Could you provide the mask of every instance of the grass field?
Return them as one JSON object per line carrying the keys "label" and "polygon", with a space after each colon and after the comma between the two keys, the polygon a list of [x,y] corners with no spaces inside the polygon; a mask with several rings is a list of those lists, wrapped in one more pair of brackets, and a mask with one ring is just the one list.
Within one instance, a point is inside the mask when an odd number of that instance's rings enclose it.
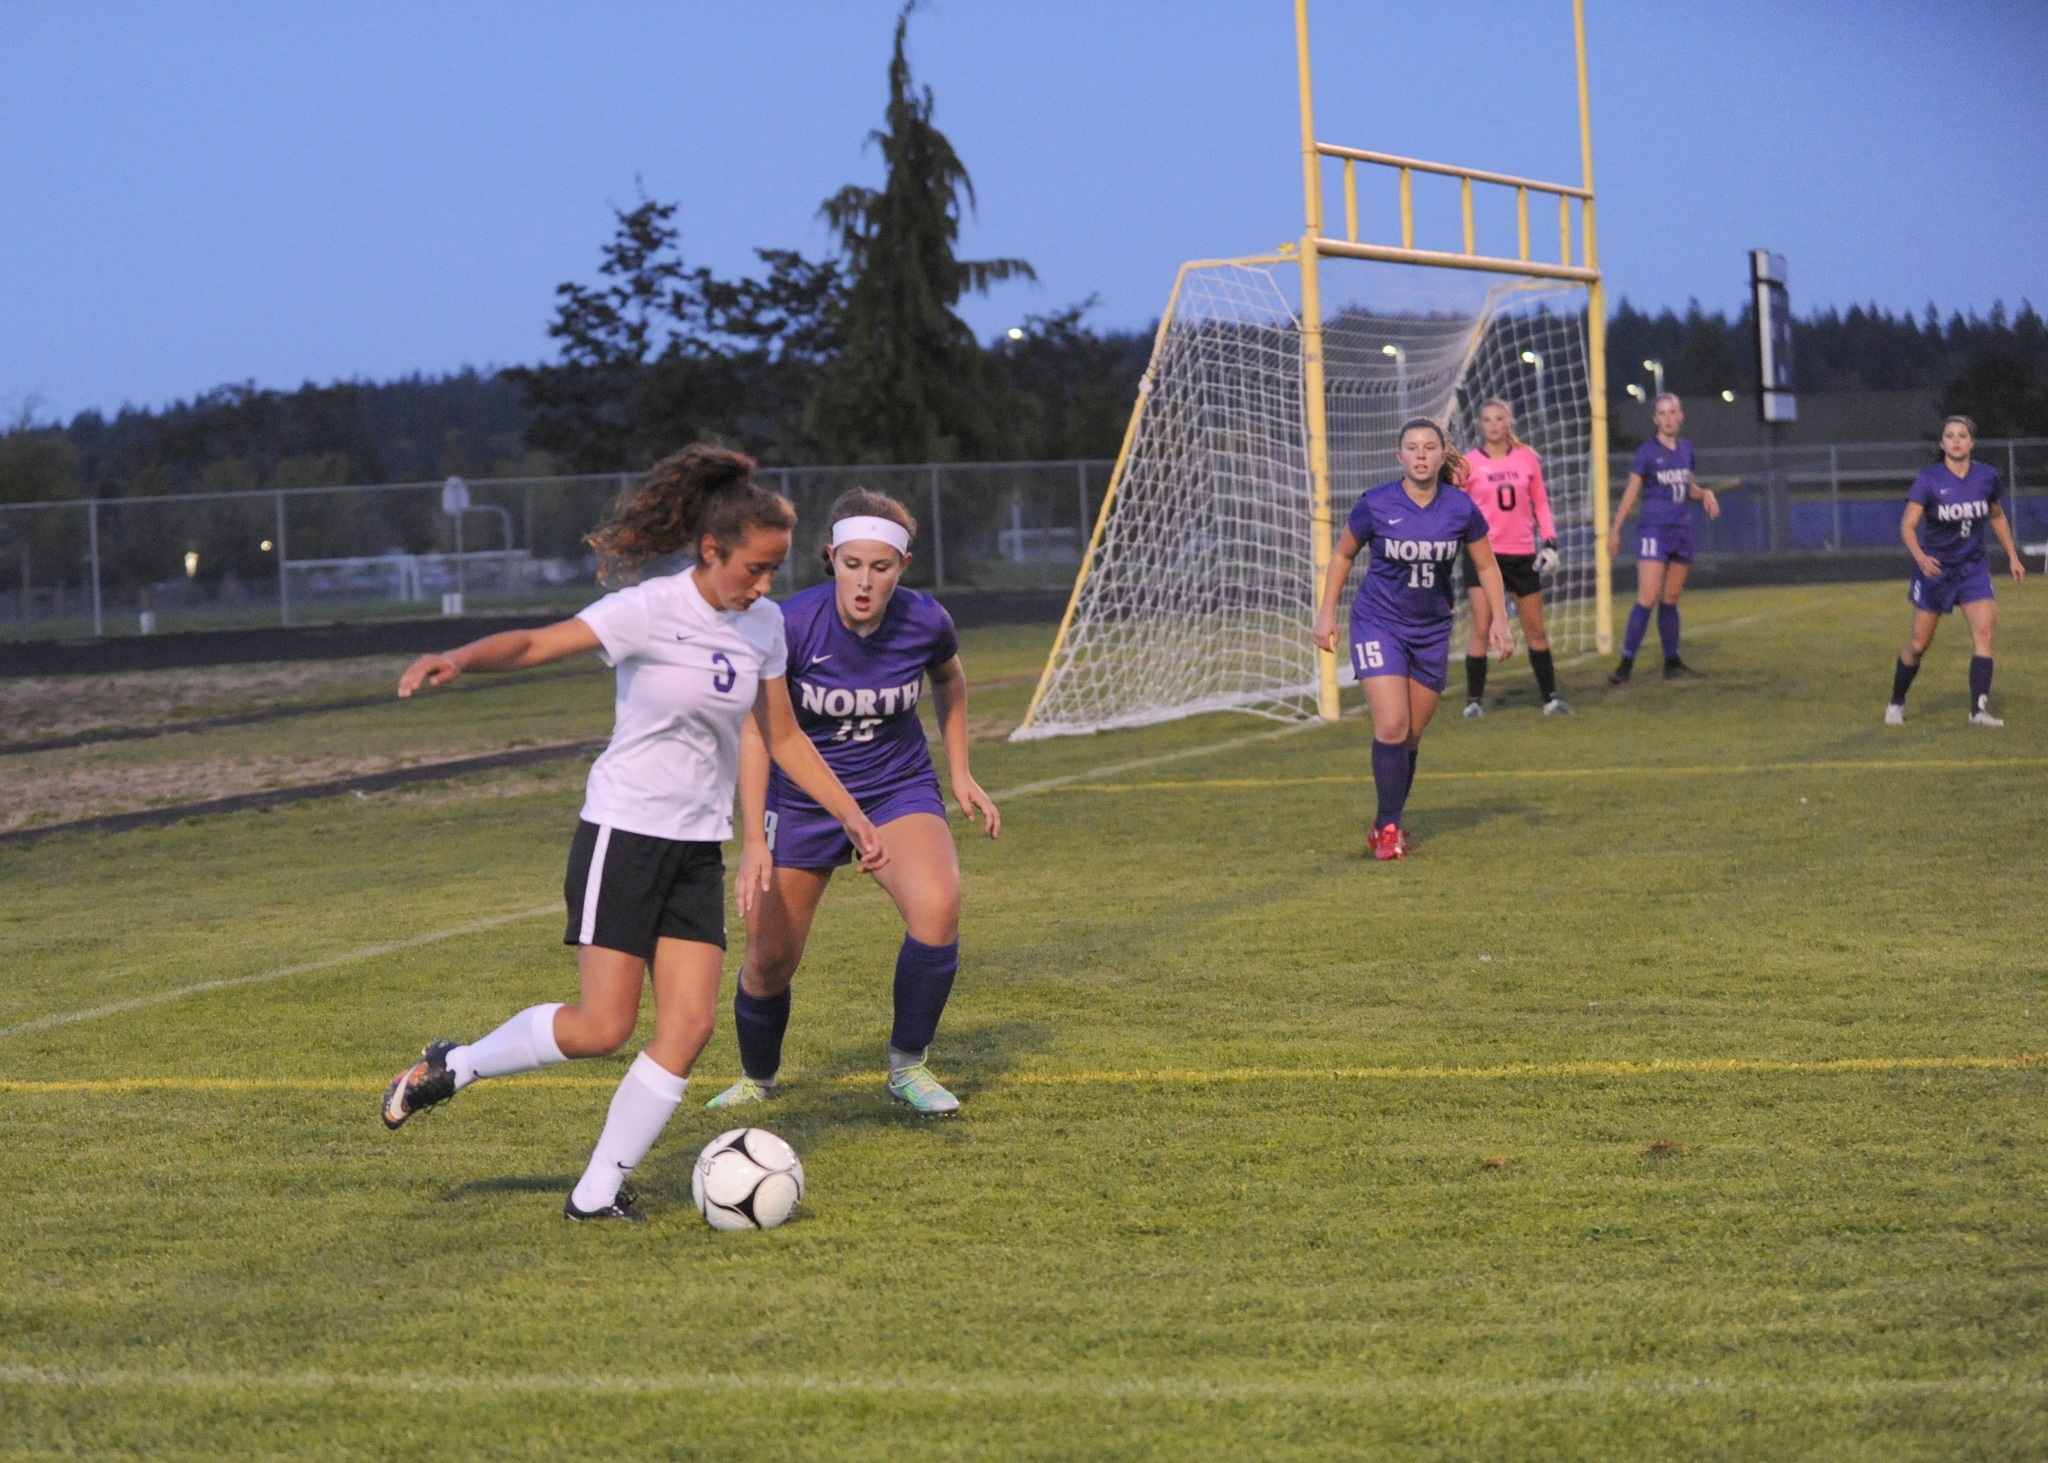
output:
{"label": "grass field", "polygon": [[[1575,718],[1541,719],[1518,660],[1485,721],[1440,720],[1425,747],[1405,865],[1360,860],[1371,799],[1363,722],[1287,733],[1242,716],[1016,747],[996,739],[1030,694],[1015,684],[976,697],[978,774],[1007,800],[1000,844],[966,838],[965,970],[932,1062],[968,1103],[957,1123],[921,1124],[880,1092],[896,921],[877,889],[848,878],[830,897],[797,991],[788,1095],[764,1117],[804,1155],[811,1191],[799,1219],[771,1234],[713,1234],[688,1206],[689,1165],[723,1122],[700,1107],[737,1069],[724,1018],[684,1107],[639,1175],[649,1226],[574,1228],[559,1219],[624,1059],[481,1086],[395,1136],[374,1118],[383,1080],[429,1036],[474,1037],[515,1009],[574,989],[557,901],[582,768],[570,764],[0,853],[0,1458],[296,1456],[351,1458],[2015,1458],[2048,1456],[2048,663],[2048,590],[2001,585],[2000,732],[1963,725],[1964,627],[1945,625],[1902,729],[1878,724],[1906,606],[1898,584],[1731,592],[1690,599],[1688,654],[1712,679],[1607,692],[1591,660],[1566,669]],[[135,745],[135,759],[432,755],[604,729],[606,679],[570,673],[536,685]],[[1050,629],[967,634],[969,671],[983,681],[1028,673]]]}

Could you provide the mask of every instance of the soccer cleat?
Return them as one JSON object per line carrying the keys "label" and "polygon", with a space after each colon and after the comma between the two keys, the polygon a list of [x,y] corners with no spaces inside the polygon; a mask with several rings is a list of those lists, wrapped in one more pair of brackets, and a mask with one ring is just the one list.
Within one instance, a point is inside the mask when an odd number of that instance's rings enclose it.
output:
{"label": "soccer cleat", "polygon": [[923,1116],[953,1116],[959,1112],[960,1101],[936,1080],[923,1062],[911,1066],[890,1070],[886,1087],[891,1097],[906,1104]]}
{"label": "soccer cleat", "polygon": [[1631,679],[1634,661],[1632,657],[1623,657],[1607,678],[1607,685],[1617,687],[1627,683]]}
{"label": "soccer cleat", "polygon": [[1979,709],[1971,714],[1968,719],[1968,724],[1972,725],[1990,727],[2003,727],[2005,723],[2002,719],[1995,716],[1985,709]]}
{"label": "soccer cleat", "polygon": [[1482,703],[1478,700],[1469,700],[1463,710],[1463,716],[1468,719],[1477,719],[1485,715]]}
{"label": "soccer cleat", "polygon": [[727,1089],[706,1102],[706,1107],[710,1109],[728,1108],[769,1101],[779,1095],[779,1080],[772,1079],[763,1083],[743,1074],[740,1079]]}
{"label": "soccer cleat", "polygon": [[1568,703],[1557,697],[1553,696],[1544,703],[1542,709],[1542,714],[1546,716],[1563,716],[1572,714],[1572,709]]}
{"label": "soccer cleat", "polygon": [[629,1188],[622,1187],[611,1204],[589,1211],[580,1210],[575,1206],[573,1190],[565,1200],[563,1213],[565,1218],[572,1221],[619,1220],[634,1223],[646,1223],[646,1217],[637,1208],[637,1195]]}
{"label": "soccer cleat", "polygon": [[420,1060],[398,1074],[389,1085],[382,1107],[382,1120],[388,1129],[396,1130],[416,1113],[449,1100],[456,1092],[455,1073],[446,1065],[446,1055],[459,1044],[449,1040],[435,1040],[424,1049]]}
{"label": "soccer cleat", "polygon": [[1405,859],[1412,850],[1412,842],[1405,828],[1397,826],[1397,857]]}
{"label": "soccer cleat", "polygon": [[1680,659],[1675,658],[1666,661],[1663,670],[1664,680],[1698,679],[1703,678],[1703,674],[1685,663]]}
{"label": "soccer cleat", "polygon": [[1897,703],[1892,703],[1887,706],[1884,715],[1884,725],[1903,725],[1906,719],[1904,705]]}
{"label": "soccer cleat", "polygon": [[1397,824],[1389,823],[1373,829],[1370,846],[1373,858],[1378,861],[1405,859],[1407,847],[1404,834]]}

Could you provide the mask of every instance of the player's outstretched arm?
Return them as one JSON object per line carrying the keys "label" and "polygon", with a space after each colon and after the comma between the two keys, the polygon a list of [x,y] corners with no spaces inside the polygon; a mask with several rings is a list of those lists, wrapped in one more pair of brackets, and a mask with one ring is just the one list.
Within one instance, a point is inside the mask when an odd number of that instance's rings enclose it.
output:
{"label": "player's outstretched arm", "polygon": [[738,782],[742,827],[742,853],[735,884],[736,904],[743,919],[748,916],[769,887],[774,862],[765,834],[766,799],[770,765],[769,752],[754,718],[750,716],[742,724],[739,754]]}
{"label": "player's outstretched arm", "polygon": [[1900,536],[1923,578],[1939,578],[1942,572],[1941,565],[1923,550],[1919,542],[1918,529],[1924,516],[1924,508],[1921,503],[1909,500],[1902,516]]}
{"label": "player's outstretched arm", "polygon": [[958,654],[929,672],[954,798],[969,821],[984,820],[988,837],[998,838],[1000,830],[1000,811],[970,773],[967,679]]}
{"label": "player's outstretched arm", "polygon": [[1620,551],[1622,525],[1634,509],[1640,494],[1643,480],[1639,473],[1630,473],[1622,498],[1612,517],[1609,535],[1609,552],[1611,557],[1619,555]]}
{"label": "player's outstretched arm", "polygon": [[1336,613],[1338,600],[1362,546],[1348,525],[1339,538],[1326,576],[1320,605],[1310,638],[1319,649],[1335,654],[1337,636]]}
{"label": "player's outstretched arm", "polygon": [[1989,510],[1989,521],[1994,533],[2007,553],[2012,577],[2016,583],[2026,578],[2026,567],[2014,541],[2009,522],[2000,505],[1994,501]]}
{"label": "player's outstretched arm", "polygon": [[768,752],[785,773],[843,826],[859,854],[861,870],[872,873],[887,865],[888,856],[877,831],[798,725],[789,695],[785,677],[762,678],[751,716]]}
{"label": "player's outstretched arm", "polygon": [[1466,547],[1478,572],[1481,589],[1491,612],[1491,622],[1488,628],[1489,645],[1498,659],[1503,661],[1512,656],[1514,649],[1514,640],[1507,616],[1503,579],[1491,544],[1482,538],[1468,543]]}
{"label": "player's outstretched arm", "polygon": [[596,632],[581,618],[573,618],[537,629],[510,631],[484,637],[444,654],[422,655],[400,675],[397,696],[408,699],[423,686],[445,686],[466,671],[508,671],[533,667],[601,648]]}
{"label": "player's outstretched arm", "polygon": [[1688,484],[1689,497],[1693,500],[1702,502],[1710,519],[1718,519],[1720,511],[1717,495],[1710,489],[1704,487],[1694,480]]}

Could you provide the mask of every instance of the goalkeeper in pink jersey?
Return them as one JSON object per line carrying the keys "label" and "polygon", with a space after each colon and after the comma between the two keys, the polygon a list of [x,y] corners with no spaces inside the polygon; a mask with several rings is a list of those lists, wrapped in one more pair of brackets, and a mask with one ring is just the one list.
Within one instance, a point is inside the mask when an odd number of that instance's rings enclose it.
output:
{"label": "goalkeeper in pink jersey", "polygon": [[[1462,486],[1486,519],[1506,592],[1513,595],[1546,716],[1568,715],[1572,708],[1557,695],[1555,668],[1544,618],[1541,575],[1558,569],[1557,536],[1538,456],[1515,436],[1513,412],[1505,401],[1497,398],[1485,402],[1478,415],[1483,445],[1465,458],[1469,472]],[[1463,578],[1471,609],[1466,661],[1467,700],[1464,717],[1481,717],[1488,666],[1487,647],[1493,612],[1468,553],[1463,559]]]}

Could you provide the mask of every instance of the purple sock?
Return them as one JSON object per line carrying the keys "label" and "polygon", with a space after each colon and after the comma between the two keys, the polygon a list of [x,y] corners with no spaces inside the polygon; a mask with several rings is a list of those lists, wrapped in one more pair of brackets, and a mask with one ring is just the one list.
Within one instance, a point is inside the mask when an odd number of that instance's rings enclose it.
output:
{"label": "purple sock", "polygon": [[1375,740],[1372,749],[1372,768],[1377,797],[1377,809],[1374,821],[1375,828],[1400,822],[1412,769],[1409,752],[1404,743],[1386,743]]}
{"label": "purple sock", "polygon": [[925,945],[906,934],[899,953],[894,976],[894,1022],[890,1044],[894,1050],[909,1053],[923,1052],[931,1043],[960,965],[958,941],[942,946]]}
{"label": "purple sock", "polygon": [[1419,746],[1412,746],[1407,749],[1407,774],[1403,789],[1403,805],[1412,788],[1416,770],[1419,760]]}
{"label": "purple sock", "polygon": [[775,1078],[780,1068],[782,1046],[791,1011],[791,997],[788,988],[773,997],[755,997],[741,987],[736,989],[733,1005],[736,1033],[743,1071],[759,1083]]}
{"label": "purple sock", "polygon": [[1677,661],[1680,657],[1680,614],[1676,604],[1660,604],[1657,613],[1658,632],[1666,661]]}
{"label": "purple sock", "polygon": [[1988,710],[1988,695],[1992,682],[1994,663],[1992,658],[1973,655],[1969,665],[1969,681],[1972,713]]}
{"label": "purple sock", "polygon": [[1632,608],[1627,624],[1622,651],[1623,658],[1633,660],[1637,654],[1650,622],[1651,612],[1648,607],[1638,604]]}

